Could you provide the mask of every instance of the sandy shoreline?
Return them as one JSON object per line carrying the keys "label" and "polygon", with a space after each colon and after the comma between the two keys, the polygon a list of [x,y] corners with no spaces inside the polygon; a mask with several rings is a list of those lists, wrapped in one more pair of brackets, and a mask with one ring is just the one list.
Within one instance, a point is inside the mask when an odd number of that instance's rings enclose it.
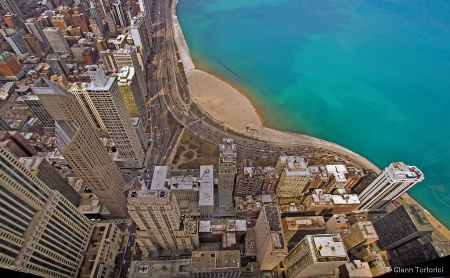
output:
{"label": "sandy shoreline", "polygon": [[[190,54],[189,50],[176,14],[176,9],[177,1],[176,5],[172,6],[173,23],[175,40],[185,69],[192,97],[202,108],[218,121],[223,123],[224,126],[244,135],[250,136],[261,140],[281,143],[283,146],[291,144],[305,144],[317,147],[321,146],[330,150],[345,154],[358,161],[360,165],[372,170],[379,175],[382,171],[370,161],[356,153],[340,145],[306,135],[286,132],[264,127],[261,119],[252,103],[244,94],[228,83],[206,72],[196,69]],[[426,213],[432,225],[443,239],[450,240],[450,230],[431,214]],[[402,195],[403,199],[401,203],[413,203],[421,205],[406,193]]]}

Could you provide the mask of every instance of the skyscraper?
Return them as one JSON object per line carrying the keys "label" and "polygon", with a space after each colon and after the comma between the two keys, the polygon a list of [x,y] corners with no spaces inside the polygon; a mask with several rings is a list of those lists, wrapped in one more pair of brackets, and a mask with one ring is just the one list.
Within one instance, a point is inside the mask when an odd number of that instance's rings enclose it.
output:
{"label": "skyscraper", "polygon": [[147,92],[147,84],[145,80],[144,71],[143,72],[144,65],[140,62],[143,60],[138,58],[138,54],[135,46],[131,45],[125,45],[124,47],[116,51],[112,52],[113,57],[118,70],[119,70],[123,67],[127,66],[129,67],[133,67],[138,80],[142,99],[145,103],[145,97],[148,93]]}
{"label": "skyscraper", "polygon": [[59,52],[63,53],[70,52],[70,47],[67,42],[61,29],[57,27],[48,27],[43,30],[43,31],[50,45],[54,52]]}
{"label": "skyscraper", "polygon": [[374,223],[375,229],[379,237],[378,245],[384,250],[389,250],[397,247],[412,240],[431,233],[433,229],[423,210],[417,205],[402,205],[384,217]]}
{"label": "skyscraper", "polygon": [[16,1],[12,0],[0,0],[0,4],[3,8],[6,11],[12,14],[16,14],[19,18],[23,17],[23,14],[21,12],[21,11],[16,4]]}
{"label": "skyscraper", "polygon": [[286,275],[288,278],[317,277],[324,275],[345,263],[349,262],[348,256],[340,235],[330,234],[324,234],[320,235],[308,235],[290,251],[288,256],[285,258],[284,263],[286,270]]}
{"label": "skyscraper", "polygon": [[371,221],[361,221],[355,223],[351,225],[349,232],[343,235],[342,236],[343,241],[346,248],[348,250],[359,246],[371,244],[378,240],[378,236],[373,225]]}
{"label": "skyscraper", "polygon": [[80,204],[81,197],[71,185],[62,177],[44,157],[34,156],[36,157],[23,157],[18,160],[26,167],[38,178],[47,185],[50,189],[55,190],[59,192],[69,201],[76,207]]}
{"label": "skyscraper", "polygon": [[92,65],[86,73],[92,79],[87,89],[89,97],[97,110],[103,122],[119,153],[119,157],[122,161],[121,167],[128,168],[142,168],[145,157],[145,153],[131,119],[121,94],[119,90],[116,77],[107,77],[104,72],[101,66]]}
{"label": "skyscraper", "polygon": [[55,127],[55,122],[54,120],[43,106],[39,98],[35,95],[28,95],[23,98],[24,101],[33,113],[41,122],[43,126],[47,128],[51,128]]}
{"label": "skyscraper", "polygon": [[46,52],[46,51],[42,46],[40,42],[37,38],[37,37],[31,34],[26,34],[21,36],[27,49],[28,53],[33,54],[39,57],[41,57],[45,56]]}
{"label": "skyscraper", "polygon": [[151,35],[150,33],[150,38],[147,32],[147,29],[145,25],[145,19],[142,17],[135,17],[131,22],[131,24],[130,29],[133,40],[135,46],[139,48],[139,53],[141,53],[144,60],[144,64],[146,64],[150,54],[151,44]]}
{"label": "skyscraper", "polygon": [[236,146],[234,143],[233,139],[227,138],[223,138],[223,144],[219,144],[220,156],[219,161],[218,182],[219,204],[220,207],[225,207],[229,208],[233,207],[233,191],[236,173],[236,159],[237,155],[236,150]]}
{"label": "skyscraper", "polygon": [[41,43],[43,47],[46,51],[50,49],[50,45],[48,40],[43,32],[43,27],[40,20],[37,20],[33,18],[29,19],[26,19],[25,26],[31,34],[33,34]]}
{"label": "skyscraper", "polygon": [[86,183],[93,193],[97,195],[102,204],[107,207],[111,214],[104,217],[119,218],[126,218],[126,198],[123,192],[125,183],[117,167],[114,163],[101,143],[94,129],[91,125],[85,113],[73,95],[57,86],[52,82],[44,78],[40,78],[33,87],[33,90],[38,96],[46,110],[49,112],[56,122],[56,144],[58,149],[70,165],[75,171]]}
{"label": "skyscraper", "polygon": [[148,122],[148,115],[142,95],[137,77],[135,73],[135,68],[126,66],[121,68],[119,75],[119,81],[118,86],[123,98],[127,109],[131,117],[138,117],[142,120],[144,125],[147,126]]}
{"label": "skyscraper", "polygon": [[424,175],[416,166],[408,166],[401,162],[395,162],[397,163],[392,163],[366,188],[358,195],[361,203],[359,210],[383,209],[388,204],[394,200],[418,183],[424,180]]}
{"label": "skyscraper", "polygon": [[20,57],[25,56],[28,54],[28,49],[27,49],[23,40],[22,35],[26,34],[24,30],[22,29],[17,29],[5,36],[5,39],[13,49],[16,54]]}
{"label": "skyscraper", "polygon": [[60,193],[56,190],[52,190],[26,168],[11,154],[0,147],[0,208],[1,212],[0,223],[0,267],[30,273],[44,277],[76,277],[83,258],[83,254],[87,245],[92,229],[92,222],[84,216]]}
{"label": "skyscraper", "polygon": [[5,52],[0,53],[0,80],[10,80],[12,81],[19,80],[25,76],[25,72],[23,71],[21,66],[19,62],[12,54],[7,51],[3,51]]}
{"label": "skyscraper", "polygon": [[163,167],[156,166],[152,180],[150,191],[141,179],[141,187],[137,190],[130,191],[128,198],[128,208],[130,216],[136,224],[137,228],[137,241],[141,247],[151,256],[158,255],[160,251],[169,254],[183,254],[192,252],[194,247],[191,239],[189,235],[191,233],[187,224],[188,218],[182,217],[177,199],[176,194],[165,185],[166,176],[166,172]]}
{"label": "skyscraper", "polygon": [[47,56],[47,62],[50,66],[55,75],[64,75],[66,78],[70,73],[70,71],[66,63],[61,58],[56,55],[51,55]]}
{"label": "skyscraper", "polygon": [[82,83],[76,82],[78,83],[72,83],[69,88],[68,91],[74,95],[78,101],[80,105],[85,112],[89,120],[94,128],[100,131],[106,131],[106,127],[101,119],[99,114],[97,110],[88,95],[87,91],[88,83]]}
{"label": "skyscraper", "polygon": [[129,25],[128,18],[127,18],[125,13],[124,8],[121,1],[120,0],[116,0],[113,4],[114,8],[114,12],[117,18],[117,23],[122,27],[126,27]]}
{"label": "skyscraper", "polygon": [[285,258],[288,253],[287,242],[282,231],[281,221],[281,217],[279,212],[277,206],[270,206],[266,205],[261,211],[255,226],[256,240],[256,246],[257,258],[260,264],[260,270],[272,270]]}

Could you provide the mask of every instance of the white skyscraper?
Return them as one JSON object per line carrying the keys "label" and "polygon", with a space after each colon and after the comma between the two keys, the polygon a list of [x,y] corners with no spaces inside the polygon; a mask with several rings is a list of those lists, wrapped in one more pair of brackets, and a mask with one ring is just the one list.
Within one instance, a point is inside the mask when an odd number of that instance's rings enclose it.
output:
{"label": "white skyscraper", "polygon": [[401,162],[396,162],[390,164],[373,182],[358,195],[361,205],[358,209],[360,210],[383,209],[388,204],[397,198],[418,183],[424,180],[424,174],[415,166],[408,166]]}

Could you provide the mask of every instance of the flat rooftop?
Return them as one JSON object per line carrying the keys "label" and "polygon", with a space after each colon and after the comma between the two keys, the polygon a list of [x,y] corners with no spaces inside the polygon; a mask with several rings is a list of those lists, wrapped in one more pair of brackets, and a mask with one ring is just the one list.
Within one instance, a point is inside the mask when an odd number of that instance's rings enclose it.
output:
{"label": "flat rooftop", "polygon": [[212,165],[209,165],[205,166],[200,166],[200,177],[198,181],[200,182],[199,202],[199,206],[214,206],[214,184],[213,171],[213,167]]}
{"label": "flat rooftop", "polygon": [[185,278],[191,277],[191,259],[183,259],[181,260],[167,260],[161,261],[157,260],[151,261],[132,261],[128,277],[139,278],[149,278],[154,277],[158,278],[165,277],[169,278],[170,277]]}
{"label": "flat rooftop", "polygon": [[308,240],[316,255],[319,260],[323,258],[329,260],[334,258],[338,258],[335,260],[341,260],[341,257],[348,261],[348,256],[341,238],[339,235],[328,234],[330,235],[308,235]]}
{"label": "flat rooftop", "polygon": [[192,267],[195,271],[195,269],[206,269],[227,268],[240,268],[240,250],[221,250],[219,251],[196,251],[192,252]]}
{"label": "flat rooftop", "polygon": [[324,219],[323,216],[308,216],[306,217],[286,217],[285,220],[287,225],[287,229],[291,231],[302,230],[326,229],[326,224]]}
{"label": "flat rooftop", "polygon": [[281,231],[281,227],[279,211],[278,211],[277,207],[266,206],[265,209],[266,218],[269,224],[270,231]]}

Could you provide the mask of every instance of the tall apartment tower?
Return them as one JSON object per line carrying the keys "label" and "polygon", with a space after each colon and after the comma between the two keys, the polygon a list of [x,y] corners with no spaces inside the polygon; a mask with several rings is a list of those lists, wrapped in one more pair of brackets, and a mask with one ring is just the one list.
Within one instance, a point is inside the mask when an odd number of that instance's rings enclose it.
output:
{"label": "tall apartment tower", "polygon": [[74,27],[78,27],[81,28],[82,32],[83,32],[85,33],[90,32],[88,25],[89,27],[89,23],[86,17],[83,13],[75,13],[72,15],[72,19]]}
{"label": "tall apartment tower", "polygon": [[136,47],[132,45],[125,45],[124,47],[116,51],[112,52],[117,69],[121,69],[121,68],[126,66],[130,67],[134,67],[135,71],[135,76],[136,74],[139,84],[140,89],[141,91],[142,99],[145,103],[145,96],[147,96],[147,84],[145,80],[144,71],[143,72],[144,67],[141,55],[137,53]]}
{"label": "tall apartment tower", "polygon": [[45,78],[40,78],[32,89],[39,98],[46,109],[56,121],[56,144],[58,149],[62,155],[79,176],[83,179],[94,194],[96,194],[102,204],[107,207],[111,214],[104,217],[119,218],[127,218],[126,207],[126,198],[123,192],[125,182],[118,169],[103,146],[90,123],[85,113],[74,96]]}
{"label": "tall apartment tower", "polygon": [[137,117],[141,118],[146,127],[148,123],[148,114],[145,106],[145,102],[143,101],[142,92],[140,88],[137,76],[135,73],[135,68],[126,66],[121,68],[119,75],[119,81],[118,86],[123,98],[127,109],[131,117]]}
{"label": "tall apartment tower", "polygon": [[4,20],[8,27],[13,28],[25,28],[24,24],[22,22],[17,15],[8,13],[7,14],[3,16],[3,20]]}
{"label": "tall apartment tower", "polygon": [[22,68],[20,63],[19,62],[12,54],[7,51],[3,51],[5,52],[0,53],[0,80],[13,81],[19,80],[25,76],[25,73]]}
{"label": "tall apartment tower", "polygon": [[92,65],[87,72],[91,80],[87,90],[89,97],[96,108],[109,134],[118,150],[119,157],[122,161],[121,166],[125,168],[142,168],[145,157],[145,153],[126,107],[125,103],[119,90],[117,78],[113,77],[107,77],[104,72],[101,66]]}
{"label": "tall apartment tower", "polygon": [[52,190],[43,182],[34,175],[11,154],[0,147],[0,204],[1,212],[0,223],[1,227],[0,234],[0,267],[33,274],[44,277],[76,277],[92,230],[92,222],[80,213],[77,208],[56,190]]}
{"label": "tall apartment tower", "polygon": [[28,49],[27,49],[24,41],[23,40],[22,36],[26,34],[24,30],[22,29],[16,29],[5,37],[5,39],[9,44],[17,55],[20,57],[26,56],[28,53]]}
{"label": "tall apartment tower", "polygon": [[408,166],[401,162],[396,162],[390,164],[373,182],[358,195],[361,203],[359,210],[371,210],[382,209],[391,202],[420,182],[424,180],[424,174],[415,166]]}
{"label": "tall apartment tower", "polygon": [[23,157],[19,159],[20,163],[30,170],[34,175],[47,185],[50,189],[55,190],[59,192],[70,202],[75,206],[78,207],[81,197],[71,185],[59,174],[47,160],[43,157],[33,156],[35,157]]}
{"label": "tall apartment tower", "polygon": [[229,208],[233,207],[233,191],[236,173],[236,156],[237,158],[236,146],[234,143],[233,139],[227,138],[223,138],[223,144],[219,144],[220,156],[219,160],[218,183],[219,202],[219,206]]}
{"label": "tall apartment tower", "polygon": [[284,265],[286,269],[286,276],[289,278],[314,277],[318,277],[332,271],[341,265],[349,262],[348,256],[340,235],[330,234],[323,234],[321,235],[307,235],[301,242],[297,244],[284,261]]}
{"label": "tall apartment tower", "polygon": [[33,18],[29,19],[27,19],[25,23],[25,27],[28,29],[29,33],[34,35],[41,43],[44,49],[47,51],[50,49],[50,45],[48,40],[43,32],[43,27],[40,20],[37,20]]}
{"label": "tall apartment tower", "polygon": [[73,83],[69,86],[68,91],[74,95],[82,108],[85,112],[92,126],[97,130],[102,131],[106,131],[106,127],[101,118],[96,108],[89,97],[87,90],[89,83],[82,83],[76,82],[78,83]]}
{"label": "tall apartment tower", "polygon": [[[145,26],[145,30],[147,34],[147,36],[149,40],[149,47],[152,47],[152,43],[151,38],[152,40],[152,33],[151,35],[152,29],[151,9],[151,8],[149,4],[148,5],[148,0],[138,0],[139,4],[140,12],[140,16],[143,18]],[[148,51],[150,52],[150,48]]]}
{"label": "tall apartment tower", "polygon": [[12,14],[16,14],[18,17],[22,18],[23,16],[22,12],[16,4],[16,1],[12,0],[0,0],[0,4],[3,8],[6,11]]}
{"label": "tall apartment tower", "polygon": [[141,53],[144,60],[144,64],[146,64],[148,58],[149,58],[151,46],[151,34],[149,38],[149,36],[147,32],[147,29],[145,25],[145,21],[146,19],[142,17],[135,17],[131,22],[131,24],[130,29],[133,40],[135,46],[139,48],[139,53]]}
{"label": "tall apartment tower", "polygon": [[68,18],[65,16],[61,14],[62,15],[54,15],[51,19],[53,26],[61,29],[61,31],[65,33],[67,29],[71,24]]}
{"label": "tall apartment tower", "polygon": [[50,128],[54,128],[55,126],[55,122],[54,120],[48,112],[43,106],[38,96],[34,95],[29,95],[24,97],[24,101],[33,113],[41,122],[43,126],[43,127]]}
{"label": "tall apartment tower", "polygon": [[288,253],[287,243],[282,232],[281,216],[278,210],[277,206],[264,206],[260,213],[255,226],[256,246],[257,258],[259,262],[261,270],[272,270],[285,258]]}
{"label": "tall apartment tower", "polygon": [[122,27],[126,27],[129,25],[128,18],[127,18],[125,13],[124,8],[121,1],[120,0],[116,0],[113,4],[114,10],[114,12],[117,18],[117,23]]}
{"label": "tall apartment tower", "polygon": [[70,52],[70,47],[67,42],[61,29],[57,27],[48,27],[43,30],[43,32],[49,42],[50,45],[54,52],[58,52],[63,53]]}
{"label": "tall apartment tower", "polygon": [[[142,249],[150,256],[156,256],[161,252],[176,254],[184,254],[192,252],[194,247],[186,223],[187,219],[181,216],[180,208],[179,208],[176,196],[168,187],[156,190],[149,190],[142,179],[140,189],[130,191],[128,198],[128,210],[129,214],[137,226],[137,241]],[[158,169],[155,169],[154,176],[151,183],[157,183],[161,182],[157,177],[163,178],[162,183],[164,184],[164,176],[159,175]]]}
{"label": "tall apartment tower", "polygon": [[384,250],[390,250],[422,236],[430,234],[433,230],[431,225],[423,210],[417,205],[402,205],[384,217],[374,223],[375,229],[379,237],[378,245]]}

